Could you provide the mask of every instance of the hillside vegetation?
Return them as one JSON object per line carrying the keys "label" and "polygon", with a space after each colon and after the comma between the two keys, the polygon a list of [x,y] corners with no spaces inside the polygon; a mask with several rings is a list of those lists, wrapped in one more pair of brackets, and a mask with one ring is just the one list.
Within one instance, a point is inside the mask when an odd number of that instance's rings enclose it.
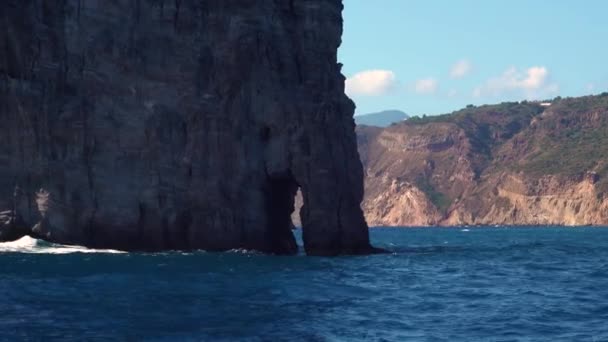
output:
{"label": "hillside vegetation", "polygon": [[383,129],[363,126],[358,127],[359,149],[366,172],[366,196],[363,206],[369,221],[373,224],[514,224],[593,224],[608,223],[608,208],[604,208],[604,199],[608,190],[608,92],[600,95],[575,98],[558,98],[548,101],[552,104],[546,107],[537,102],[508,102],[495,105],[470,106],[446,115],[415,117]]}

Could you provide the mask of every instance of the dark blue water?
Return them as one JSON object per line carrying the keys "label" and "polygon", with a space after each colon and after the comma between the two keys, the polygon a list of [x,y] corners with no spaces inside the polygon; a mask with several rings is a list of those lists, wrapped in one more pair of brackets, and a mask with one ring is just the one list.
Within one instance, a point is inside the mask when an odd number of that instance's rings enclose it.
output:
{"label": "dark blue water", "polygon": [[288,340],[331,341],[608,341],[608,228],[546,228],[510,229],[500,228],[438,229],[372,229],[372,239],[375,244],[393,250],[393,254],[358,257],[321,258],[299,256],[279,257],[245,253],[88,254],[53,254],[52,248],[43,254],[0,252],[0,339],[11,340],[87,339],[284,341]]}

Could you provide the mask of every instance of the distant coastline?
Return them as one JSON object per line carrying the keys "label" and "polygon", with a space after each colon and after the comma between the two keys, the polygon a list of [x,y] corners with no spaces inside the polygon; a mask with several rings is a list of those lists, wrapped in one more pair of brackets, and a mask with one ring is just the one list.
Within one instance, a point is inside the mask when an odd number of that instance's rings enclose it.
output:
{"label": "distant coastline", "polygon": [[[445,115],[408,118],[384,128],[362,125],[357,127],[358,149],[364,169],[365,181],[365,196],[361,206],[369,226],[417,227],[440,226],[490,226],[497,225],[520,226],[608,226],[608,148],[608,92],[599,95],[573,98],[557,98],[540,101],[507,102],[495,105],[471,106]],[[296,209],[301,205],[301,198],[296,198]],[[299,223],[296,213],[294,223]]]}
{"label": "distant coastline", "polygon": [[527,228],[531,229],[542,228],[596,228],[601,229],[608,228],[608,224],[602,225],[565,225],[553,224],[551,225],[464,225],[442,226],[376,226],[370,225],[369,229],[381,229],[388,228],[393,229],[395,228],[410,229],[471,229],[484,228],[482,229],[493,228],[503,228],[507,229],[516,228]]}

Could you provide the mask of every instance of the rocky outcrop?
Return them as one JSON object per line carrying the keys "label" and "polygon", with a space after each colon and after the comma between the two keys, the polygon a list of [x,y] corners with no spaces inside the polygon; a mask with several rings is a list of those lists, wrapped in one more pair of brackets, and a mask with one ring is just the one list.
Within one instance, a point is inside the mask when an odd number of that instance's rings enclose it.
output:
{"label": "rocky outcrop", "polygon": [[372,179],[367,183],[370,188],[381,189],[375,196],[371,195],[366,198],[363,208],[367,221],[372,223],[377,226],[430,226],[438,224],[441,220],[442,216],[439,210],[430,200],[426,194],[413,184],[395,179],[389,179],[384,177],[380,179]]}
{"label": "rocky outcrop", "polygon": [[471,106],[451,114],[436,117],[416,118],[384,129],[364,126],[357,127],[360,154],[364,165],[366,194],[363,203],[364,213],[370,225],[379,226],[528,225],[604,225],[608,223],[608,136],[608,93],[599,96],[565,99],[556,99],[548,109],[534,102],[504,103],[499,105],[475,107]]}
{"label": "rocky outcrop", "polygon": [[[341,4],[340,0],[256,1],[249,0],[175,1],[114,0],[107,1],[55,0],[10,0],[0,3],[0,209],[9,209],[0,232],[12,230],[17,216],[29,232],[56,242],[130,250],[198,249],[217,250],[248,248],[274,253],[296,253],[297,247],[290,229],[294,195],[300,187],[304,205],[301,210],[305,251],[315,255],[371,252],[367,227],[359,205],[363,195],[362,170],[356,147],[352,103],[344,94],[344,78],[335,57],[342,33]],[[12,196],[15,186],[21,187],[18,195]]]}
{"label": "rocky outcrop", "polygon": [[555,176],[545,176],[535,180],[528,179],[517,174],[501,174],[499,179],[494,179],[488,183],[494,185],[486,192],[482,191],[484,200],[482,204],[474,197],[468,198],[454,206],[452,210],[440,224],[445,225],[460,225],[464,224],[485,225],[491,224],[510,225],[516,224],[533,225],[565,225],[569,226],[592,225],[604,225],[608,223],[608,202],[597,195],[599,190],[594,182],[588,178],[562,180]]}

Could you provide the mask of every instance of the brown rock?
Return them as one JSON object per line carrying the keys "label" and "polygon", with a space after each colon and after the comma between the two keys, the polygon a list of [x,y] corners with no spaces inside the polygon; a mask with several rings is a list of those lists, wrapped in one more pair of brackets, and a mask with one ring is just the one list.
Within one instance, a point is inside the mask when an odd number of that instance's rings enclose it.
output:
{"label": "brown rock", "polygon": [[366,193],[363,203],[364,213],[370,225],[384,226],[459,225],[608,225],[608,151],[605,147],[608,143],[608,94],[558,100],[547,108],[535,102],[506,103],[476,107],[471,106],[448,115],[414,119],[383,129],[374,127],[357,127],[360,154],[364,165]]}

